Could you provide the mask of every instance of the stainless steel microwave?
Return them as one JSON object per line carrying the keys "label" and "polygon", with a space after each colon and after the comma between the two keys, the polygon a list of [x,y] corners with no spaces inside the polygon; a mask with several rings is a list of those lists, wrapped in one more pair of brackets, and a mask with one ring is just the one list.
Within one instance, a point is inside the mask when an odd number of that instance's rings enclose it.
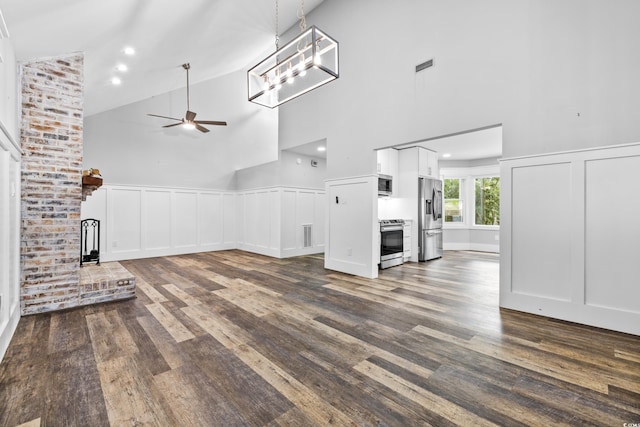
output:
{"label": "stainless steel microwave", "polygon": [[378,197],[388,197],[392,195],[393,191],[393,180],[392,176],[382,174],[378,174]]}

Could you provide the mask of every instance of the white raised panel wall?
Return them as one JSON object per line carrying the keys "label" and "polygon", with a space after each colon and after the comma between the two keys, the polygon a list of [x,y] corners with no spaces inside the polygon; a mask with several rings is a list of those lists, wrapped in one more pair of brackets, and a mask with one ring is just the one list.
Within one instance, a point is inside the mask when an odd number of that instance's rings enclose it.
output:
{"label": "white raised panel wall", "polygon": [[17,145],[0,121],[0,163],[0,359],[1,361],[20,318],[19,301],[20,273],[19,254],[20,234],[20,153],[16,150]]}
{"label": "white raised panel wall", "polygon": [[501,194],[502,198],[500,306],[508,308],[633,334],[640,335],[640,264],[639,260],[640,222],[637,218],[640,211],[640,144],[626,145],[505,160],[501,162]]}
{"label": "white raised panel wall", "polygon": [[[238,217],[241,222],[238,228],[238,248],[244,250],[274,257],[281,258],[324,252],[324,191],[301,189],[286,187],[273,187],[275,188],[238,192]],[[310,225],[312,229],[312,247],[304,247],[304,225]]]}
{"label": "white raised panel wall", "polygon": [[228,249],[236,248],[236,212],[235,193],[230,193],[202,190],[191,190],[156,187],[137,187],[105,185],[90,196],[82,205],[82,219],[93,218],[101,220],[101,261],[112,261]]}

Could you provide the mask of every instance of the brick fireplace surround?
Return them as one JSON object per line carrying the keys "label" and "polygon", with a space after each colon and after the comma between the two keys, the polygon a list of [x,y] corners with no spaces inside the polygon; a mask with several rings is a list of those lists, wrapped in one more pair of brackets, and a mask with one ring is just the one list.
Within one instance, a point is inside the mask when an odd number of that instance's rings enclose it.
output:
{"label": "brick fireplace surround", "polygon": [[135,296],[135,280],[105,281],[97,286],[93,283],[82,284],[80,278],[80,229],[82,189],[83,121],[83,56],[79,54],[65,57],[54,58],[21,64],[22,92],[21,142],[24,153],[22,161],[21,238],[21,313],[25,315]]}

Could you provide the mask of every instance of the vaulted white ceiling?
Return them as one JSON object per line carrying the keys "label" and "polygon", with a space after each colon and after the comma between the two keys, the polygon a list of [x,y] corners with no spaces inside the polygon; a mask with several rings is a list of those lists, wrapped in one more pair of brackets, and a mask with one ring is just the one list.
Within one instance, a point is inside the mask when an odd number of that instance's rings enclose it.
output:
{"label": "vaulted white ceiling", "polygon": [[[0,6],[19,62],[80,52],[85,54],[85,115],[91,115],[186,86],[185,74],[181,65],[187,62],[191,63],[190,78],[191,84],[210,79],[251,66],[269,52],[275,50],[276,0],[3,0]],[[278,0],[280,34],[297,23],[301,0]],[[307,14],[324,0],[304,0],[304,9]],[[137,51],[133,57],[123,54],[124,46],[132,46]],[[110,81],[113,76],[120,76],[122,85],[114,86]],[[116,66],[123,62],[129,69],[125,72],[116,72]]]}

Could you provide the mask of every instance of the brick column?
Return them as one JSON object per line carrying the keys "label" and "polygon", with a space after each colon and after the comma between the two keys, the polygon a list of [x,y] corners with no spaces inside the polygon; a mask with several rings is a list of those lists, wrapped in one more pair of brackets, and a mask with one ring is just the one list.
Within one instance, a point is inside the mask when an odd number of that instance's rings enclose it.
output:
{"label": "brick column", "polygon": [[50,59],[22,64],[22,98],[21,143],[24,154],[22,161],[21,310],[23,315],[71,307],[79,305],[80,214],[82,194],[83,82],[83,55]]}

